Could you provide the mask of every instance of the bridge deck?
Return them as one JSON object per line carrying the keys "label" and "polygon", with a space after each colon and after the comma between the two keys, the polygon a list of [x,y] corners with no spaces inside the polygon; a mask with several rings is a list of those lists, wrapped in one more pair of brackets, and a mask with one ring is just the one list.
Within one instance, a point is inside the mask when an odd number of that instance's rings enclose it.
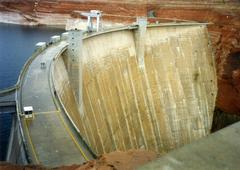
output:
{"label": "bridge deck", "polygon": [[[21,91],[21,95],[22,107],[27,106],[33,106],[35,116],[32,121],[26,121],[25,119],[21,119],[24,125],[24,132],[25,132],[29,148],[31,155],[34,159],[34,163],[40,163],[47,166],[52,167],[62,165],[68,165],[76,163],[81,163],[85,162],[86,156],[91,158],[89,153],[85,154],[82,154],[82,148],[81,143],[68,125],[69,124],[61,111],[56,103],[55,98],[51,93],[50,72],[50,65],[52,59],[67,45],[66,42],[60,42],[59,44],[51,46],[41,53],[31,64],[24,78],[22,87]],[[41,68],[41,62],[46,62],[46,68]],[[84,150],[83,152],[85,153],[88,151]]]}

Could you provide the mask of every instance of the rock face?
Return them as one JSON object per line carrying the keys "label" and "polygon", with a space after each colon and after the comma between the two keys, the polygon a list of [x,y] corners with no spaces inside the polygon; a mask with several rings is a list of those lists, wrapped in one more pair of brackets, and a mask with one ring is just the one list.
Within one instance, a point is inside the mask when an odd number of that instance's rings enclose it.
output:
{"label": "rock face", "polygon": [[149,152],[138,150],[131,150],[127,152],[124,152],[118,151],[103,155],[96,160],[88,162],[80,167],[78,170],[92,170],[96,169],[103,170],[132,170],[137,168],[137,167],[142,165],[152,160],[156,159],[157,155],[153,152]]}
{"label": "rock face", "polygon": [[[94,169],[103,170],[129,170],[136,169],[137,167],[142,165],[152,160],[156,159],[157,155],[153,152],[150,152],[142,150],[131,150],[127,152],[122,152],[118,151],[107,154],[105,154],[101,156],[95,160],[89,161],[82,165],[77,165],[67,166],[52,168],[54,170],[96,170]],[[3,170],[26,170],[24,169],[31,170],[48,170],[48,168],[42,166],[36,165],[26,165],[28,166],[13,165],[8,163],[0,162],[0,169]]]}
{"label": "rock face", "polygon": [[218,79],[218,88],[217,107],[226,112],[240,115],[240,64],[238,59],[240,54],[240,2],[237,0],[226,0],[222,1],[218,0],[205,1],[197,1],[189,0],[185,1],[181,0],[175,1],[171,0],[171,1],[164,0],[160,2],[156,0],[148,1],[126,1],[113,0],[109,1],[103,0],[98,1],[94,0],[53,0],[49,1],[45,0],[38,2],[27,0],[16,1],[6,0],[0,1],[0,6],[2,21],[7,19],[7,22],[11,22],[11,18],[6,18],[6,12],[18,13],[19,21],[25,24],[66,24],[66,19],[71,17],[71,13],[75,10],[84,10],[97,9],[102,10],[105,14],[103,17],[104,20],[109,20],[115,22],[131,22],[135,20],[135,16],[146,16],[149,11],[153,11],[158,20],[163,21],[191,20],[202,22],[208,22],[212,23],[209,27],[210,35],[212,39],[212,43],[216,50],[215,54],[216,58]]}

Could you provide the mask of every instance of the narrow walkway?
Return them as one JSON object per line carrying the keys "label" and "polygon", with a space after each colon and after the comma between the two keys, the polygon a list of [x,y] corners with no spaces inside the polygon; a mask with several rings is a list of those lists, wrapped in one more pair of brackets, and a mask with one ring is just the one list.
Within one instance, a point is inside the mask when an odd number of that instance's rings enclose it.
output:
{"label": "narrow walkway", "polygon": [[236,170],[240,169],[240,121],[228,127],[223,129],[197,141],[175,150],[163,156],[158,159],[147,164],[138,169],[140,170],[156,170],[154,169],[163,170],[221,170]]}
{"label": "narrow walkway", "polygon": [[[29,150],[34,161],[34,163],[39,163],[51,167],[63,165],[70,165],[76,163],[80,164],[86,161],[86,157],[82,152],[81,146],[66,123],[66,120],[59,109],[54,102],[54,98],[51,93],[50,74],[49,72],[51,61],[62,49],[66,47],[67,43],[65,42],[59,42],[61,43],[52,46],[48,48],[43,52],[33,61],[28,70],[24,78],[24,81],[22,87],[21,94],[22,107],[27,106],[33,106],[34,111],[35,115],[34,120],[28,121],[22,119],[24,126],[24,132],[26,136]],[[46,68],[41,68],[41,62],[46,62]]]}

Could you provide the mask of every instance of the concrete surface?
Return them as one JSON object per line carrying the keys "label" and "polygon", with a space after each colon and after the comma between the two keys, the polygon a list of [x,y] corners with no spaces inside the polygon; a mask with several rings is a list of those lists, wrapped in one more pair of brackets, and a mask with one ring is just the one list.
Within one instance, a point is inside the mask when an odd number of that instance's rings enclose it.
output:
{"label": "concrete surface", "polygon": [[[217,79],[215,69],[214,58],[208,36],[206,25],[195,23],[169,23],[160,25],[150,25],[141,32],[136,28],[129,27],[107,31],[98,34],[94,34],[84,37],[82,45],[82,52],[81,63],[69,58],[69,53],[56,63],[55,75],[53,76],[56,81],[56,90],[64,104],[64,106],[79,130],[82,136],[95,153],[99,155],[117,150],[125,151],[134,148],[142,148],[155,151],[162,154],[201,138],[209,134],[211,127],[217,89]],[[73,110],[74,106],[74,96],[80,109],[80,113]],[[82,89],[83,108],[82,103],[78,97],[79,89]],[[76,95],[72,95],[69,89],[70,84],[75,94]],[[74,51],[80,48],[73,45]],[[81,78],[83,79],[82,84],[78,82]],[[82,69],[82,78],[80,73],[80,69]]]}
{"label": "concrete surface", "polygon": [[[75,163],[80,164],[84,162],[85,160],[81,153],[79,144],[76,138],[72,133],[66,122],[66,120],[61,111],[55,103],[55,98],[51,95],[50,74],[49,70],[51,61],[67,44],[66,42],[60,42],[59,44],[51,46],[44,51],[33,61],[28,70],[24,78],[21,94],[22,107],[27,106],[33,106],[34,111],[35,115],[33,121],[26,121],[23,117],[22,120],[23,124],[25,125],[24,132],[27,137],[28,147],[29,145],[29,150],[34,161],[33,163],[40,163],[46,166],[52,167],[56,166],[65,165],[70,165]],[[46,62],[46,68],[41,68],[41,62]]]}
{"label": "concrete surface", "polygon": [[139,170],[150,170],[154,169],[163,170],[180,170],[178,169],[185,170],[216,170],[236,170],[240,169],[240,122],[238,122],[207,137],[193,143],[171,152],[168,154],[139,168]]}

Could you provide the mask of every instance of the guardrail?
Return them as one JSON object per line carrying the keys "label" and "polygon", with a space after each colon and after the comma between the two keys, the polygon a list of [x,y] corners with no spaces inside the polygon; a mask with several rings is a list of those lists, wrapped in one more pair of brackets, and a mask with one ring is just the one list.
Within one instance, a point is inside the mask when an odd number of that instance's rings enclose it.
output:
{"label": "guardrail", "polygon": [[35,58],[44,50],[38,49],[39,50],[35,50],[35,51],[32,55],[27,61],[24,65],[23,68],[20,73],[18,80],[16,84],[16,90],[20,90],[20,92],[18,91],[16,91],[15,96],[16,105],[17,119],[20,132],[22,140],[22,142],[24,150],[26,157],[27,163],[31,163],[32,161],[30,157],[26,141],[23,131],[23,127],[22,127],[20,115],[22,114],[22,110],[21,105],[22,105],[21,100],[21,88],[23,81],[23,79],[30,65]]}
{"label": "guardrail", "polygon": [[14,85],[4,89],[0,90],[0,95],[3,95],[14,92],[16,89],[16,84]]}
{"label": "guardrail", "polygon": [[1,95],[12,92],[18,89],[20,85],[21,81],[22,78],[24,74],[28,68],[29,66],[36,57],[37,56],[45,49],[41,50],[42,49],[36,49],[32,55],[31,55],[23,66],[18,77],[18,79],[15,85],[9,87],[4,89],[0,90],[0,95]]}
{"label": "guardrail", "polygon": [[[59,42],[60,41],[50,41],[49,43],[45,44],[46,45],[42,47],[36,46],[37,48],[34,52],[26,62],[21,70],[17,81],[15,85],[8,88],[0,91],[0,95],[9,93],[15,91],[16,91],[15,95],[16,107],[16,112],[17,112],[16,116],[17,122],[15,125],[19,127],[14,128],[19,130],[21,140],[19,146],[20,150],[22,146],[25,158],[22,159],[27,161],[22,163],[27,164],[28,164],[33,162],[30,156],[25,137],[23,131],[23,127],[22,127],[20,115],[22,115],[22,108],[21,97],[22,93],[21,93],[23,81],[27,71],[29,68],[29,67],[35,58],[47,48],[52,45]],[[11,161],[11,152],[12,152],[10,148],[9,146],[9,148],[7,157],[7,161]],[[12,133],[11,138],[13,138],[14,137]],[[10,146],[13,145],[13,143],[10,143]]]}
{"label": "guardrail", "polygon": [[[41,53],[49,47],[55,44],[60,42],[60,40],[57,36],[53,36],[52,38],[51,36],[50,42],[46,43],[41,43],[44,45],[40,46],[39,47],[39,43],[37,44],[36,45],[37,48],[32,55],[27,61],[24,65],[19,75],[18,80],[15,86],[15,89],[18,91],[15,93],[16,107],[17,115],[17,119],[19,123],[19,127],[23,143],[23,145],[25,153],[27,159],[27,163],[31,163],[33,162],[29,154],[29,153],[26,140],[23,131],[23,127],[22,127],[20,115],[22,115],[22,104],[21,97],[22,99],[22,94],[21,92],[24,78],[29,67],[35,58]],[[65,36],[64,40],[66,37],[66,35],[63,36]]]}
{"label": "guardrail", "polygon": [[[54,57],[50,64],[49,74],[50,74],[49,78],[48,82],[49,81],[51,92],[51,94],[54,100],[55,105],[60,107],[63,111],[66,116],[73,127],[74,130],[76,131],[84,145],[92,156],[95,158],[97,157],[96,155],[87,143],[82,137],[80,133],[80,131],[72,119],[70,115],[65,107],[63,102],[61,98],[58,93],[55,93],[56,89],[55,88],[55,84],[53,80],[53,73],[54,75],[53,69],[55,62],[61,55],[67,48],[67,46],[66,46]],[[81,150],[81,154],[82,154],[86,161],[88,161],[88,159],[83,150]]]}
{"label": "guardrail", "polygon": [[[15,127],[13,128],[12,126],[12,130],[11,134],[10,139],[6,161],[12,162],[15,163],[21,163],[17,161],[20,160],[22,160],[21,164],[27,164],[31,162],[31,161],[28,150],[24,134],[23,135],[23,130],[20,119],[21,109],[21,102],[20,97],[21,93],[17,92],[17,91],[22,84],[23,78],[30,65],[32,62],[43,50],[37,49],[34,52],[24,65],[20,72],[18,79],[15,85],[12,86],[8,88],[4,89],[0,91],[0,95],[4,95],[10,93],[16,92],[15,95],[16,109],[16,113],[17,113],[15,118],[16,120],[14,124]],[[12,149],[12,147],[17,147],[16,144],[19,144],[17,150],[20,151],[20,150],[25,153],[21,154],[21,156],[25,158],[21,158],[15,159],[15,156],[10,155],[15,153]],[[14,140],[14,138],[18,139],[19,141]],[[19,134],[14,134],[17,133]]]}

